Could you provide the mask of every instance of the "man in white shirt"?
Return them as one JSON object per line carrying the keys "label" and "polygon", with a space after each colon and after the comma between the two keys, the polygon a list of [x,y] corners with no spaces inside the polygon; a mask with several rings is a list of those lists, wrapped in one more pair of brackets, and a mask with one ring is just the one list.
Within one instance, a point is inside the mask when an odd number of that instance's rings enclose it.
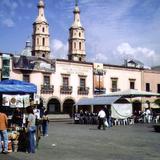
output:
{"label": "man in white shirt", "polygon": [[98,129],[101,129],[101,126],[103,126],[103,130],[105,130],[105,126],[104,122],[105,122],[106,115],[103,109],[101,109],[98,114],[98,118],[99,122]]}

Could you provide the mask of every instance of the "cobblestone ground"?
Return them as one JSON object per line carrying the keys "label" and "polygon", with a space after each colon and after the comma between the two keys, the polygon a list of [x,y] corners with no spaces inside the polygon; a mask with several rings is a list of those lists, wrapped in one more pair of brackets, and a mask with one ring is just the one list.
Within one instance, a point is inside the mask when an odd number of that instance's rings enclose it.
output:
{"label": "cobblestone ground", "polygon": [[7,155],[0,154],[0,160],[105,160],[160,160],[160,133],[155,133],[151,125],[138,124],[126,126],[115,126],[111,128],[105,130],[97,130],[97,125],[80,125],[56,122],[57,123],[51,122],[49,128],[49,137],[42,137],[40,141],[39,147],[35,154],[31,154],[20,152],[15,153],[11,153]]}

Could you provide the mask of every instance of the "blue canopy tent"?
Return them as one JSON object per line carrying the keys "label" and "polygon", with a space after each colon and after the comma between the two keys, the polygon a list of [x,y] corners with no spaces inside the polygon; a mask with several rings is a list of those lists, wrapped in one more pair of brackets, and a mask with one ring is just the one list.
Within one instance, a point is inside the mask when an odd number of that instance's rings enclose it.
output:
{"label": "blue canopy tent", "polygon": [[31,83],[26,82],[18,80],[11,79],[9,80],[4,80],[0,82],[0,94],[28,94],[26,93],[30,94],[38,92],[37,91],[37,86]]}
{"label": "blue canopy tent", "polygon": [[[9,117],[9,120],[11,120],[11,118],[10,116],[14,115],[13,114],[14,110],[11,109],[15,109],[13,108],[17,107],[17,101],[15,101],[14,107],[8,106],[9,105],[5,106],[3,103],[3,98],[1,97],[5,94],[6,95],[22,95],[29,94],[32,98],[35,92],[36,94],[37,90],[37,86],[31,83],[26,82],[18,80],[11,79],[7,80],[6,80],[0,81],[0,110],[1,110],[6,113]],[[24,109],[25,105],[24,107],[24,99],[22,103],[22,108]],[[24,110],[23,111],[24,113]]]}
{"label": "blue canopy tent", "polygon": [[[3,106],[2,108],[2,98],[3,94],[8,95],[23,95],[28,94],[33,98],[34,93],[38,92],[37,91],[37,86],[31,83],[26,82],[18,80],[12,79],[8,79],[10,80],[6,80],[0,81],[0,109],[6,110],[9,108],[5,108],[8,106]],[[23,106],[24,108],[24,103]]]}

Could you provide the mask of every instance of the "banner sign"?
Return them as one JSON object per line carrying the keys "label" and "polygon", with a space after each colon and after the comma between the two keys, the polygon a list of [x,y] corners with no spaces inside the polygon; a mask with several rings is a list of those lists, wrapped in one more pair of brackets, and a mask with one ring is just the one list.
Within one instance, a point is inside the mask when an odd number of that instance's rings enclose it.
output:
{"label": "banner sign", "polygon": [[3,94],[2,99],[2,106],[10,106],[12,108],[23,108],[23,107],[25,108],[29,106],[30,104],[30,102],[29,95],[7,95]]}

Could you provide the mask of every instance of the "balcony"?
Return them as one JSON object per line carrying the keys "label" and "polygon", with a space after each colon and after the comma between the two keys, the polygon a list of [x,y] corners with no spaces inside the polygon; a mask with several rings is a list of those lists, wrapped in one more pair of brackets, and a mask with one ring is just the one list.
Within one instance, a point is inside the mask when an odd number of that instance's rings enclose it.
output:
{"label": "balcony", "polygon": [[101,88],[103,87],[99,88],[96,87],[94,90],[94,94],[97,94],[95,95],[100,94],[105,94],[106,92],[106,88]]}
{"label": "balcony", "polygon": [[111,92],[116,92],[121,90],[117,88],[111,88]]}
{"label": "balcony", "polygon": [[88,95],[89,93],[89,87],[78,87],[78,95]]}
{"label": "balcony", "polygon": [[63,94],[71,94],[72,92],[72,86],[60,86],[60,93]]}
{"label": "balcony", "polygon": [[41,85],[41,94],[53,94],[54,90],[54,86],[52,85]]}

